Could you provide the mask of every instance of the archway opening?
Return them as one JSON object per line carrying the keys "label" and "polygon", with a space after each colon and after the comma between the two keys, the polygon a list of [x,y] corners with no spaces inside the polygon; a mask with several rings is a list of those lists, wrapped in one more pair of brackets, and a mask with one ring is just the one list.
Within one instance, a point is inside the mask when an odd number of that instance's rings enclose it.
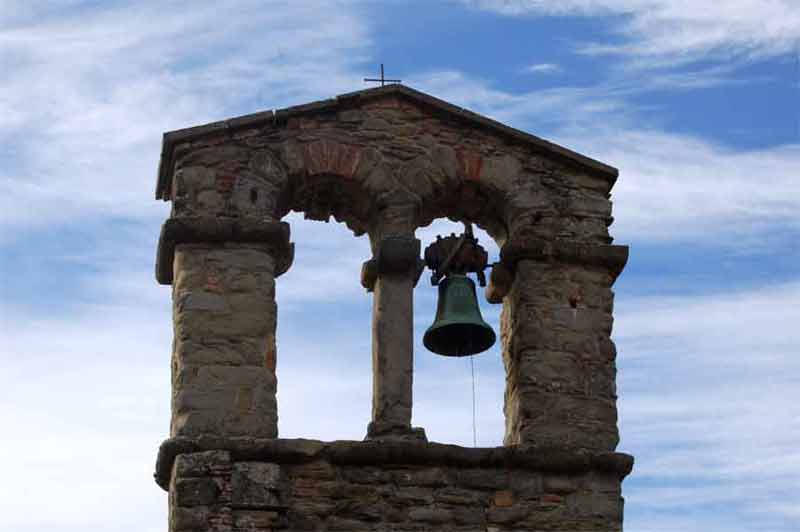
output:
{"label": "archway opening", "polygon": [[371,297],[360,284],[361,264],[372,256],[367,236],[356,237],[343,223],[322,223],[304,218],[304,214],[292,212],[283,219],[290,223],[295,250],[294,265],[276,282],[276,297],[278,306],[277,359],[279,437],[330,440],[344,439],[362,440],[371,415],[372,387],[371,352]]}
{"label": "archway opening", "polygon": [[[425,270],[415,290],[414,307],[414,396],[413,425],[424,427],[429,440],[472,447],[475,438],[479,447],[502,446],[505,423],[503,409],[505,378],[499,328],[501,305],[491,305],[486,301],[482,287],[476,285],[479,306],[484,319],[494,329],[498,340],[489,350],[471,357],[445,357],[432,353],[425,348],[422,342],[423,335],[435,318],[438,289],[430,284],[430,270]],[[431,224],[416,231],[416,236],[421,240],[423,249],[436,240],[437,235],[461,234],[464,228],[462,223],[441,218],[434,220]],[[482,228],[474,227],[475,236],[488,253],[490,264],[500,259],[498,243]],[[473,433],[473,368],[474,372],[475,408],[475,433]]]}

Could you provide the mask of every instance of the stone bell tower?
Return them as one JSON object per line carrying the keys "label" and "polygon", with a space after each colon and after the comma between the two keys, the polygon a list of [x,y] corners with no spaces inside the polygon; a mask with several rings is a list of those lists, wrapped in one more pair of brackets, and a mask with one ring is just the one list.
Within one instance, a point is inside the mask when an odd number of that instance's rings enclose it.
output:
{"label": "stone bell tower", "polygon": [[[610,190],[618,175],[614,168],[404,86],[393,84],[291,108],[254,114],[164,134],[156,197],[172,203],[172,211],[161,232],[156,265],[157,281],[173,287],[172,413],[170,437],[160,446],[155,475],[158,484],[169,493],[169,531],[424,531],[621,531],[622,523],[621,483],[632,467],[633,457],[617,452],[616,351],[611,338],[614,281],[626,264],[628,247],[612,245]],[[292,266],[293,250],[288,223],[280,221],[290,211],[303,212],[308,219],[343,222],[357,235],[368,234],[373,257],[366,257],[360,281],[373,298],[372,327],[373,406],[364,441],[320,441],[278,438],[276,391],[276,279]],[[493,267],[486,293],[489,302],[503,305],[500,330],[506,374],[504,447],[470,448],[427,442],[423,429],[411,426],[413,362],[413,291],[423,265],[415,230],[442,216],[482,226],[501,246],[500,262]]]}

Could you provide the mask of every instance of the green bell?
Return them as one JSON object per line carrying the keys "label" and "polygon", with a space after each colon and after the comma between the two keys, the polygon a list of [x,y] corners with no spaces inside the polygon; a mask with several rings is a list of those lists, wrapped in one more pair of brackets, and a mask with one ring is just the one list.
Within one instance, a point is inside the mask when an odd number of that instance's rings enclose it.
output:
{"label": "green bell", "polygon": [[477,300],[474,282],[465,275],[451,274],[439,283],[439,296],[435,321],[427,330],[423,339],[425,347],[435,353],[446,356],[467,356],[482,352],[490,348],[496,340],[496,336],[492,328],[482,318]]}

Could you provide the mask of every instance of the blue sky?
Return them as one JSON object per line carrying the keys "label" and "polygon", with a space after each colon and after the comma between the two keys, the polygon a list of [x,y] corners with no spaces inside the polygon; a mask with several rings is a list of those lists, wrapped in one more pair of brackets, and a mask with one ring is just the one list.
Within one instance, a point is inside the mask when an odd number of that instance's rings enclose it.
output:
{"label": "blue sky", "polygon": [[[5,429],[0,448],[6,480],[0,487],[4,531],[160,531],[166,529],[166,496],[150,479],[158,443],[169,434],[170,290],[155,283],[153,267],[157,234],[169,207],[152,199],[162,132],[233,116],[301,103],[360,89],[382,62],[408,85],[594,157],[621,169],[614,193],[614,242],[631,246],[631,260],[617,283],[614,337],[618,346],[621,450],[637,456],[634,472],[625,482],[626,530],[637,532],[794,531],[800,522],[800,391],[800,245],[800,119],[798,115],[800,7],[794,0],[613,0],[417,2],[132,2],[4,0],[0,9],[0,247],[0,423]],[[369,298],[358,283],[361,262],[369,257],[369,245],[340,226],[289,216],[298,255],[292,270],[278,281],[280,435],[327,439],[363,437],[370,414]],[[433,357],[419,341],[434,312],[435,292],[424,278],[415,292],[417,338],[414,419],[435,441],[472,444],[469,363]],[[503,372],[497,348],[476,357],[479,445],[498,445],[502,437]],[[438,232],[459,230],[453,223],[439,222],[418,232],[425,244]],[[496,326],[499,309],[483,302],[484,317]]]}

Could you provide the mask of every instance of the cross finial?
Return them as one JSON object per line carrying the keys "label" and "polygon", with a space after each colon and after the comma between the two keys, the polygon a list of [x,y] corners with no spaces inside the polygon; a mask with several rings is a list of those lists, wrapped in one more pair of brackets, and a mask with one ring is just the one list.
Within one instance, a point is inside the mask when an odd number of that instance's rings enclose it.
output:
{"label": "cross finial", "polygon": [[384,64],[380,64],[380,78],[364,78],[364,82],[380,82],[381,86],[384,86],[386,82],[393,83],[399,83],[403,80],[397,79],[386,79],[384,76]]}

